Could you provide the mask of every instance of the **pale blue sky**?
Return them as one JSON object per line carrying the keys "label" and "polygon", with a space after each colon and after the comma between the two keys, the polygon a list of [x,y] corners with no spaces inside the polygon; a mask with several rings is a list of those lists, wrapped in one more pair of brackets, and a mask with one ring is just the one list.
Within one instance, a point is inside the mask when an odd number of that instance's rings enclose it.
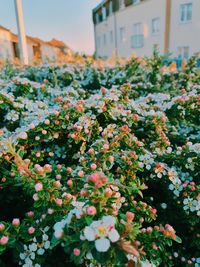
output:
{"label": "pale blue sky", "polygon": [[[23,3],[24,17],[26,25],[26,33],[32,36],[41,38],[45,40],[49,40],[53,37],[62,40],[73,49],[80,52],[93,53],[94,51],[94,38],[92,18],[92,8],[93,8],[102,1],[100,0],[22,0]],[[17,33],[15,14],[14,5],[14,0],[0,0],[0,25],[1,25]]]}

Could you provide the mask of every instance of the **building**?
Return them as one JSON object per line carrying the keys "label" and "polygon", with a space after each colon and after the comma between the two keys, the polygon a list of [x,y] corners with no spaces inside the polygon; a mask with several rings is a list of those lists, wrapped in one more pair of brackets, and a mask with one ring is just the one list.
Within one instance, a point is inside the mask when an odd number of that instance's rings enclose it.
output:
{"label": "building", "polygon": [[151,56],[155,44],[158,48],[160,53],[165,53],[170,52],[173,57],[189,58],[193,54],[200,51],[200,0],[103,0],[93,11],[93,17],[95,37],[95,45],[96,57],[110,58],[114,51],[119,57],[126,58],[134,54],[141,56]]}
{"label": "building", "polygon": [[[28,36],[26,37],[27,41],[27,45],[29,62],[32,63],[36,62],[41,62],[46,63],[44,62],[51,61],[60,62],[64,61],[67,56],[71,51],[71,50],[66,44],[61,41],[54,39],[48,42],[42,40],[38,38],[30,37],[32,36]],[[10,31],[10,30],[4,27],[0,26],[0,61],[7,61],[14,62],[19,59],[18,36]]]}

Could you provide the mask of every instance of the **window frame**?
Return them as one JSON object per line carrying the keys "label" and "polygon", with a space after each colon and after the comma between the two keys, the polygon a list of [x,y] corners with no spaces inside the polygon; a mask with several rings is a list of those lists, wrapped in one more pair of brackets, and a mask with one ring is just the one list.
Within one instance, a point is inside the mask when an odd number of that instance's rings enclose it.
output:
{"label": "window frame", "polygon": [[[182,24],[188,23],[192,22],[193,12],[193,3],[191,2],[186,3],[180,4],[179,13],[179,22]],[[191,13],[191,18],[189,20],[187,19],[188,17],[189,12],[192,12]],[[191,10],[189,11],[189,9],[187,11],[186,7],[189,6],[191,6]],[[182,19],[182,14],[184,18],[184,20],[182,20]],[[185,10],[182,9],[185,8]]]}
{"label": "window frame", "polygon": [[144,26],[142,22],[137,22],[139,23],[134,23],[133,26],[133,35],[131,37],[131,48],[143,48],[144,46]]}
{"label": "window frame", "polygon": [[126,41],[126,37],[125,34],[126,36],[126,31],[125,26],[121,26],[119,29],[119,34],[120,42],[123,43]]}
{"label": "window frame", "polygon": [[[185,59],[188,60],[190,57],[190,49],[189,45],[185,45],[183,46],[178,46],[177,49],[177,57],[183,59],[181,60]],[[186,50],[184,49],[188,49],[187,54],[188,54],[185,58],[185,54]],[[184,50],[181,52],[183,53],[179,53],[180,49]]]}
{"label": "window frame", "polygon": [[[156,17],[152,19],[151,22],[151,33],[152,35],[156,35],[160,34],[161,30],[160,26],[162,25],[160,24],[161,20],[160,17]],[[156,20],[158,23],[156,27],[154,28],[154,24],[153,24]],[[153,31],[155,28],[159,29],[157,31]]]}

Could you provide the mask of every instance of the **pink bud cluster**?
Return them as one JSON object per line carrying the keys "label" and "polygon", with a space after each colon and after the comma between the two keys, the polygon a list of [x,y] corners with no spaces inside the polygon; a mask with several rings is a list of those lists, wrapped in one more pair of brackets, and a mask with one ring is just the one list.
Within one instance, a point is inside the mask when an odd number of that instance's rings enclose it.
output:
{"label": "pink bud cluster", "polygon": [[95,172],[97,173],[94,173],[88,176],[87,178],[87,182],[90,182],[94,184],[96,188],[100,188],[104,185],[102,184],[106,184],[108,180],[108,179],[104,174],[100,172]]}

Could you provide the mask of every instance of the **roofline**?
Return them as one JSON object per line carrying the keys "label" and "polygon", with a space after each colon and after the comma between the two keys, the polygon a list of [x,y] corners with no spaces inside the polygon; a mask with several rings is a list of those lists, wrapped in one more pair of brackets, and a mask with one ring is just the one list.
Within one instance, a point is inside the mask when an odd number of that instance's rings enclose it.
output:
{"label": "roofline", "polygon": [[0,25],[0,29],[10,32],[11,31],[7,28],[4,28],[6,27]]}
{"label": "roofline", "polygon": [[[70,50],[72,49],[68,47],[67,44],[66,44],[62,41],[58,40],[55,38],[53,38],[53,39],[49,41],[45,41],[39,38],[30,36],[28,35],[26,35],[26,38],[27,42],[31,42],[38,45],[42,44],[55,48],[63,48],[70,49]],[[16,42],[19,42],[18,38],[18,34],[13,33],[12,31],[0,25],[0,31],[1,29],[3,30],[10,33],[11,37],[16,38],[14,39],[18,41]],[[63,46],[61,46],[55,45],[51,43],[52,41],[53,40],[59,41],[63,43]]]}
{"label": "roofline", "polygon": [[95,8],[93,8],[92,12],[94,13],[108,1],[109,0],[103,0],[102,2],[98,4]]}

